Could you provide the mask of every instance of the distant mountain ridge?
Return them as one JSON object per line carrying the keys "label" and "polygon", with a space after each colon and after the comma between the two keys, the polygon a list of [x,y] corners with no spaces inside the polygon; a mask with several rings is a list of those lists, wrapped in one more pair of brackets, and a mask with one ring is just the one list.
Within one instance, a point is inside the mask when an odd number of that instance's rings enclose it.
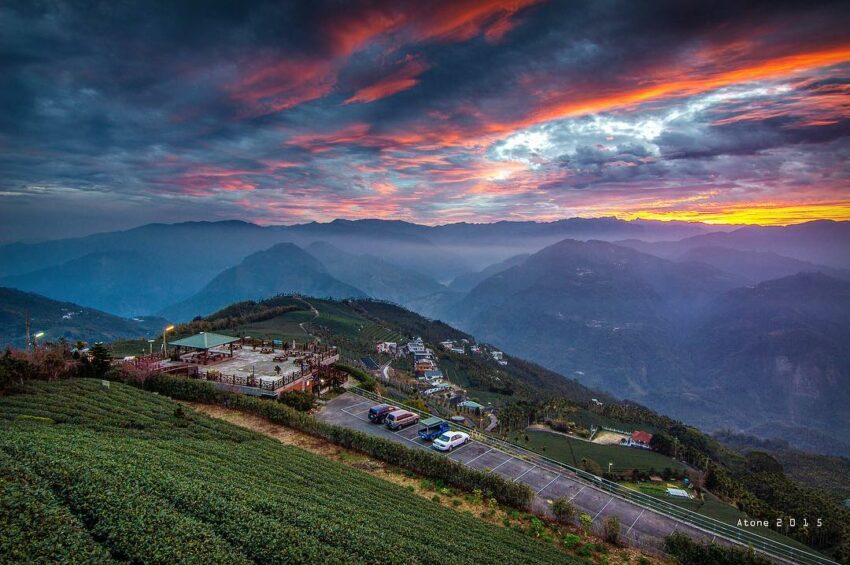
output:
{"label": "distant mountain ridge", "polygon": [[367,296],[363,291],[342,282],[330,275],[320,261],[294,244],[280,243],[268,249],[248,256],[238,265],[222,272],[195,295],[182,302],[164,310],[163,314],[175,320],[184,320],[212,313],[235,302],[267,298],[278,294],[295,293],[318,297],[341,298],[358,298]]}
{"label": "distant mountain ridge", "polygon": [[66,300],[126,317],[151,310],[151,305],[157,305],[164,301],[185,298],[189,294],[183,289],[194,284],[190,277],[185,278],[183,286],[172,285],[163,277],[157,262],[145,254],[135,251],[116,250],[90,253],[57,266],[48,267],[22,275],[0,278],[0,285],[16,288],[20,288],[59,300]]}
{"label": "distant mountain ridge", "polygon": [[139,319],[126,319],[93,309],[66,302],[56,301],[36,294],[0,287],[0,347],[10,346],[22,348],[26,346],[26,318],[30,318],[31,334],[45,332],[40,341],[57,341],[63,338],[72,343],[78,340],[84,340],[89,342],[102,341],[111,341],[116,339],[145,337],[162,331],[166,324],[164,319],[151,317]]}
{"label": "distant mountain ridge", "polygon": [[[500,222],[492,224],[449,224],[441,226],[428,226],[399,221],[371,220],[337,220],[330,222],[264,227],[242,221],[192,222],[173,224],[150,224],[127,230],[31,244],[17,243],[0,246],[0,278],[6,277],[6,283],[22,290],[46,293],[58,299],[75,301],[122,315],[154,313],[198,292],[222,271],[234,266],[251,254],[285,241],[306,248],[315,242],[325,242],[350,255],[369,255],[403,270],[418,273],[425,279],[446,285],[459,276],[481,270],[515,255],[534,252],[565,237],[607,239],[639,237],[649,240],[669,239],[704,233],[715,228],[696,224],[573,218],[554,222]],[[88,264],[95,272],[100,254],[113,257],[112,287],[86,276],[81,267]],[[152,267],[144,272],[138,272],[139,261],[132,257],[142,257]],[[74,280],[67,287],[57,282],[68,273]],[[135,273],[120,284],[122,271]],[[417,298],[419,304],[429,305],[434,301]],[[389,292],[380,298],[395,299]],[[160,287],[164,292],[153,292],[154,287]],[[147,279],[151,284],[139,284]]]}
{"label": "distant mountain ridge", "polygon": [[723,247],[740,250],[771,252],[784,256],[836,268],[850,269],[850,221],[817,220],[783,227],[775,226],[748,226],[727,232],[718,232],[698,235],[675,241],[663,241],[651,242],[638,239],[621,240],[616,243],[670,259],[680,256],[689,250],[700,247]]}
{"label": "distant mountain ridge", "polygon": [[418,299],[444,291],[445,287],[426,274],[410,270],[384,260],[372,254],[355,254],[346,252],[329,243],[323,241],[311,243],[304,250],[321,261],[330,274],[342,282],[356,287],[372,297],[387,300],[407,306],[411,305]]}
{"label": "distant mountain ridge", "polygon": [[835,438],[850,443],[850,411],[846,410],[850,380],[850,353],[844,351],[850,340],[850,282],[818,273],[803,273],[746,287],[740,278],[701,262],[671,261],[605,242],[564,241],[540,251],[516,266],[489,277],[440,314],[451,323],[515,354],[525,356],[580,382],[644,404],[709,430],[730,426],[765,437],[767,427],[780,424],[801,429],[842,428]]}
{"label": "distant mountain ridge", "polygon": [[803,272],[820,272],[836,278],[850,280],[850,270],[825,266],[784,256],[771,252],[744,250],[715,246],[690,248],[676,259],[680,261],[696,261],[706,263],[724,271],[738,275],[753,283],[761,282],[793,275]]}

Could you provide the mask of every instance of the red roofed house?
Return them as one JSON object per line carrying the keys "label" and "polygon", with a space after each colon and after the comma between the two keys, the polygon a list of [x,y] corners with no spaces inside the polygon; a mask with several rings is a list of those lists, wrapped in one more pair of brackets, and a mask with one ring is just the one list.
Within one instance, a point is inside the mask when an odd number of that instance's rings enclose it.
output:
{"label": "red roofed house", "polygon": [[632,447],[637,447],[646,449],[650,449],[650,443],[653,435],[647,432],[643,431],[634,431],[629,438],[628,445]]}

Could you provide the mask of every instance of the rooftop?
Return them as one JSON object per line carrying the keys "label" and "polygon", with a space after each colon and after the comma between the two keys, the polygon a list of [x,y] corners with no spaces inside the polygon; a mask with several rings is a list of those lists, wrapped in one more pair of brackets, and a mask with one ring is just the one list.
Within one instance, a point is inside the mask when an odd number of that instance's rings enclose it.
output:
{"label": "rooftop", "polygon": [[179,346],[205,350],[222,345],[229,344],[240,340],[239,337],[225,335],[209,332],[201,332],[197,334],[170,342],[168,346]]}

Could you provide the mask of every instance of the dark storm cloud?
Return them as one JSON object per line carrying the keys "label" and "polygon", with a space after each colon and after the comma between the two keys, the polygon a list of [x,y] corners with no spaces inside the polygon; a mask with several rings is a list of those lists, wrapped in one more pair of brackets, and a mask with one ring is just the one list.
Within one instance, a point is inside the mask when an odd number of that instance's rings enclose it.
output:
{"label": "dark storm cloud", "polygon": [[[13,2],[0,5],[0,198],[36,208],[47,199],[103,208],[104,224],[129,201],[167,215],[181,206],[204,207],[213,218],[222,214],[265,222],[376,216],[435,222],[469,218],[550,217],[583,209],[582,201],[559,202],[563,191],[578,187],[592,199],[594,186],[607,195],[612,185],[686,182],[690,190],[731,191],[690,184],[728,176],[724,157],[755,163],[769,152],[808,146],[812,154],[844,147],[848,129],[846,62],[850,56],[845,34],[849,7],[838,2],[800,8],[793,3],[567,2],[544,1],[458,2]],[[610,214],[628,209],[628,187],[611,196]],[[711,99],[718,91],[767,89],[763,95]],[[305,206],[287,205],[295,194]]]}

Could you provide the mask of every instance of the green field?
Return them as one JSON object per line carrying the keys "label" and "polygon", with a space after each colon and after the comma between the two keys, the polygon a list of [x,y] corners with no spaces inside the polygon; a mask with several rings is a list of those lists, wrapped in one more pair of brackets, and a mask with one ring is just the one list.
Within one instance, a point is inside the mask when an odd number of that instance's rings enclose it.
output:
{"label": "green field", "polygon": [[[569,465],[575,465],[573,458],[573,452],[580,467],[583,457],[597,462],[603,470],[607,470],[609,462],[613,463],[612,470],[617,471],[628,469],[638,469],[646,472],[651,468],[660,471],[667,467],[674,469],[684,469],[683,465],[676,460],[648,450],[611,445],[603,445],[575,439],[570,439],[560,434],[544,431],[528,431],[519,435],[521,445]],[[527,434],[529,442],[523,441]],[[569,446],[572,445],[572,454]]]}
{"label": "green field", "polygon": [[[98,380],[74,380],[27,384],[23,391],[0,399],[0,556],[0,563],[58,561],[64,562],[237,563],[364,563],[387,559],[402,563],[486,562],[529,563],[571,562],[562,552],[520,533],[485,523],[418,497],[400,487],[338,463],[196,413],[165,398],[114,382],[106,389]],[[463,532],[456,536],[440,535],[447,531]]]}

